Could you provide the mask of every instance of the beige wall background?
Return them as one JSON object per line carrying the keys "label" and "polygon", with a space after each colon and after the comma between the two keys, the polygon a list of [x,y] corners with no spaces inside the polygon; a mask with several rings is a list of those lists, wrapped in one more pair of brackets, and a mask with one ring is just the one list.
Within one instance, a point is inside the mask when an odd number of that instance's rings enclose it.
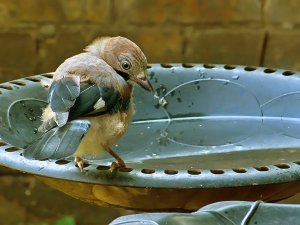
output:
{"label": "beige wall background", "polygon": [[178,62],[239,64],[253,66],[263,66],[299,70],[300,66],[299,58],[300,52],[300,12],[300,2],[296,0],[213,0],[188,0],[184,1],[176,0],[125,0],[0,0],[0,81],[5,81],[28,75],[53,71],[66,58],[82,51],[85,46],[95,38],[101,36],[121,35],[129,38],[141,46],[148,58],[149,63]]}
{"label": "beige wall background", "polygon": [[[300,70],[300,1],[295,0],[147,0],[0,0],[0,82],[11,80],[26,76],[53,71],[64,59],[80,52],[90,42],[96,37],[118,35],[126,36],[138,44],[146,54],[150,63],[176,62],[238,64],[252,66],[261,66],[296,70]],[[0,216],[2,225],[43,225],[54,224],[59,219],[69,216],[74,219],[77,225],[97,225],[106,224],[115,218],[127,212],[121,210],[95,207],[71,198],[40,183],[35,178],[4,169],[0,169]],[[296,197],[289,202],[300,202]]]}

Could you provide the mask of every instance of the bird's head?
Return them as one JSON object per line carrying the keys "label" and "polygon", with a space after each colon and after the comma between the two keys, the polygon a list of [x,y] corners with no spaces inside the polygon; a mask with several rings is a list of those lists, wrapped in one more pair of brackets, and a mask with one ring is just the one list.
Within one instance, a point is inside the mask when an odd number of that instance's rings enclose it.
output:
{"label": "bird's head", "polygon": [[147,74],[147,60],[144,54],[140,48],[133,42],[126,38],[118,36],[119,37],[107,37],[98,39],[86,48],[86,51],[91,53],[101,58],[106,62],[121,76],[127,81],[133,82],[137,84],[146,90],[153,92],[153,88],[148,79]]}

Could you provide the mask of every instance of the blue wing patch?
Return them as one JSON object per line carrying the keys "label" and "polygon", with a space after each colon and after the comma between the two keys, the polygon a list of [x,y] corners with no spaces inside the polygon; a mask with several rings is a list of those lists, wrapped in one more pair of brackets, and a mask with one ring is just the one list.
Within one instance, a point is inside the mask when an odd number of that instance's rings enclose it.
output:
{"label": "blue wing patch", "polygon": [[80,78],[77,76],[74,76],[70,77],[65,77],[61,79],[58,81],[54,81],[51,85],[49,90],[48,101],[52,110],[55,112],[66,112],[70,110],[70,109],[74,104],[76,99],[80,94]]}

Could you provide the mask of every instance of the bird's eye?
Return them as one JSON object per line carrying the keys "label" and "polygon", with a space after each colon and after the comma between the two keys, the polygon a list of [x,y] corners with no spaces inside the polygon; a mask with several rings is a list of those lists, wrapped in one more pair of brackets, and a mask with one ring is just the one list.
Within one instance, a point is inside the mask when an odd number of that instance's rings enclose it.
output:
{"label": "bird's eye", "polygon": [[131,68],[131,64],[127,61],[123,61],[125,62],[121,62],[123,63],[121,64],[123,69],[128,70]]}

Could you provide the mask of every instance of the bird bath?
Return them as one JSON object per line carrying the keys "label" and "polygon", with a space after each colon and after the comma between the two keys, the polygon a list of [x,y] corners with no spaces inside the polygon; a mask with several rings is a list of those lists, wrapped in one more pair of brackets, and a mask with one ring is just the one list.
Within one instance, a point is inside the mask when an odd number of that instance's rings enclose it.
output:
{"label": "bird bath", "polygon": [[157,93],[156,97],[136,86],[135,97],[136,112],[129,130],[114,149],[124,160],[128,167],[111,172],[109,166],[113,160],[108,154],[91,160],[82,174],[71,159],[47,160],[40,161],[27,159],[22,156],[23,148],[40,136],[36,129],[40,123],[41,108],[46,105],[47,92],[40,83],[51,79],[51,74],[38,75],[0,84],[0,99],[1,103],[0,116],[0,165],[33,174],[52,187],[83,201],[104,206],[116,206],[130,209],[150,211],[192,211],[213,202],[231,200],[242,200],[247,201],[262,200],[271,202],[290,197],[300,191],[299,179],[300,159],[300,84],[299,73],[290,71],[229,65],[177,64],[153,64],[148,67],[149,78]]}
{"label": "bird bath", "polygon": [[226,201],[224,202],[219,202],[208,205],[193,213],[146,213],[123,216],[114,220],[114,221],[108,225],[162,225],[170,224],[175,225],[201,225],[199,224],[212,225],[220,224],[225,225],[233,225],[237,224],[244,225],[253,224],[276,225],[284,225],[297,224],[299,219],[300,205],[265,203],[258,201],[254,202],[236,201]]}

